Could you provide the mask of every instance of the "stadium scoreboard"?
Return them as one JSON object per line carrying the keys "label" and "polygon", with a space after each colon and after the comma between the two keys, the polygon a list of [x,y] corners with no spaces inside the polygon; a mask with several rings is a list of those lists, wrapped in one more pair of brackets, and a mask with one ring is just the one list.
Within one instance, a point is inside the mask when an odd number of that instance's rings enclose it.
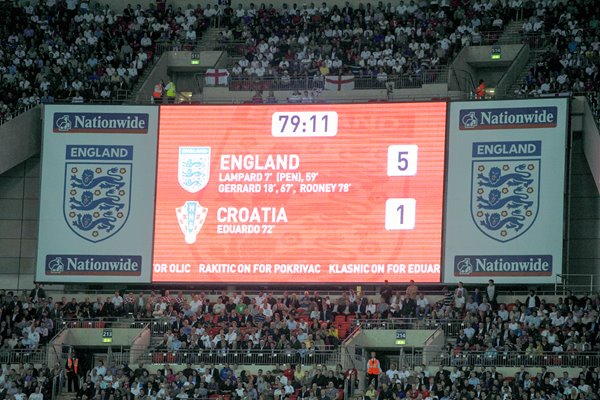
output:
{"label": "stadium scoreboard", "polygon": [[446,103],[406,103],[400,104],[246,106],[211,106],[165,107],[161,109],[154,241],[153,282],[380,282],[384,279],[394,282],[437,282],[440,278]]}
{"label": "stadium scoreboard", "polygon": [[96,282],[111,283],[344,283],[351,284],[458,281],[473,283],[494,279],[497,283],[552,283],[562,271],[568,138],[568,99],[555,98],[534,100],[341,104],[102,106],[45,105],[44,110],[41,190],[36,279],[41,282],[72,283]]}

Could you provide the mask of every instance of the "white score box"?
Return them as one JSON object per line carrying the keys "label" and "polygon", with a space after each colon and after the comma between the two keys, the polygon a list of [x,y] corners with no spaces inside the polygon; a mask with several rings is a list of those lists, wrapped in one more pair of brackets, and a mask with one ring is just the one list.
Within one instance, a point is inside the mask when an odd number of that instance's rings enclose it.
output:
{"label": "white score box", "polygon": [[386,200],[385,221],[385,230],[411,230],[415,228],[416,218],[416,200],[413,198],[390,198]]}
{"label": "white score box", "polygon": [[387,170],[387,176],[413,176],[417,174],[418,152],[418,145],[391,145],[388,147]]}

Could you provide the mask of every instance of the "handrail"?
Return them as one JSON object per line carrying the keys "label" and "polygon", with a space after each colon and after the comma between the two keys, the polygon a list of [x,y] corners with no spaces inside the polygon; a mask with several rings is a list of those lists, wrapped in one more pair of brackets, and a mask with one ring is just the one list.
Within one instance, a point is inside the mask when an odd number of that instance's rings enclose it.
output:
{"label": "handrail", "polygon": [[[513,62],[511,66],[507,69],[500,80],[496,86],[495,91],[495,97],[504,96],[508,90],[522,72],[523,68],[527,63],[531,57],[531,53],[529,51],[529,46],[526,44],[521,47],[519,51],[515,57]],[[520,58],[523,52],[528,51],[527,56]]]}
{"label": "handrail", "polygon": [[[324,88],[325,76],[320,79],[311,76],[299,77],[292,77],[284,79],[280,76],[249,77],[245,76],[230,76],[228,80],[229,91],[276,90],[315,90]],[[448,66],[441,66],[441,67],[424,70],[420,73],[416,74],[387,75],[386,81],[379,81],[376,76],[353,76],[354,90],[371,89],[386,89],[386,83],[393,82],[396,89],[409,88],[420,88],[423,84],[440,83],[447,82]]]}
{"label": "handrail", "polygon": [[[595,285],[598,275],[596,274],[557,274],[555,282],[555,295],[560,295],[560,287],[562,287],[562,296],[566,295],[568,291],[574,291],[571,289],[578,288],[583,288],[587,289],[589,294],[594,293]],[[574,278],[581,278],[582,283],[577,284],[577,283],[570,284],[570,281],[574,281]]]}
{"label": "handrail", "polygon": [[325,350],[321,349],[294,350],[288,349],[273,349],[269,350],[249,349],[188,350],[190,349],[170,350],[153,349],[139,350],[127,349],[118,354],[124,359],[130,360],[133,354],[135,359],[144,364],[160,364],[164,363],[173,364],[197,364],[203,362],[207,364],[218,363],[266,365],[277,364],[313,364],[334,365],[340,363],[340,353],[338,349]]}
{"label": "handrail", "polygon": [[574,367],[579,367],[583,366],[596,367],[600,367],[600,354],[597,352],[582,352],[570,353],[564,352],[560,353],[546,352],[535,354],[526,354],[524,352],[504,351],[480,352],[467,351],[463,353],[459,351],[454,354],[441,353],[439,356],[439,364],[446,367],[453,366],[489,366],[518,367],[522,365],[534,367],[537,366]]}
{"label": "handrail", "polygon": [[[474,79],[472,75],[469,71],[463,69],[459,69],[452,67],[451,70],[455,77],[459,87],[459,90],[463,91],[463,92],[472,93],[476,87]],[[466,84],[466,79],[468,78],[471,85],[471,87],[469,88],[465,87],[464,91],[461,87],[461,80],[459,77],[457,72],[463,73],[464,74],[465,82]]]}

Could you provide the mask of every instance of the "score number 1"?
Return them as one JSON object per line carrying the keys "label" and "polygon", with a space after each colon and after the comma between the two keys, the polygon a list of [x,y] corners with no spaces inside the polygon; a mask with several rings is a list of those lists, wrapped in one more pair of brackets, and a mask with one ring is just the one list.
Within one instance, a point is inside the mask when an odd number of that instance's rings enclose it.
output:
{"label": "score number 1", "polygon": [[416,199],[412,198],[390,198],[386,200],[385,219],[385,230],[411,230],[415,228],[416,218]]}

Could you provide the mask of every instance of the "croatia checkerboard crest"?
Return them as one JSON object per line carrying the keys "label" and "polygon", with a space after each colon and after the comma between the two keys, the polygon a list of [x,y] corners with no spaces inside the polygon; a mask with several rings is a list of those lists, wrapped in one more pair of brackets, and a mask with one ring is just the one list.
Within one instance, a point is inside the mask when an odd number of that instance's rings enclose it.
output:
{"label": "croatia checkerboard crest", "polygon": [[208,211],[208,209],[202,206],[196,201],[188,201],[180,207],[176,208],[176,213],[179,225],[185,239],[186,243],[191,244],[195,243],[197,236],[201,229],[205,221]]}

